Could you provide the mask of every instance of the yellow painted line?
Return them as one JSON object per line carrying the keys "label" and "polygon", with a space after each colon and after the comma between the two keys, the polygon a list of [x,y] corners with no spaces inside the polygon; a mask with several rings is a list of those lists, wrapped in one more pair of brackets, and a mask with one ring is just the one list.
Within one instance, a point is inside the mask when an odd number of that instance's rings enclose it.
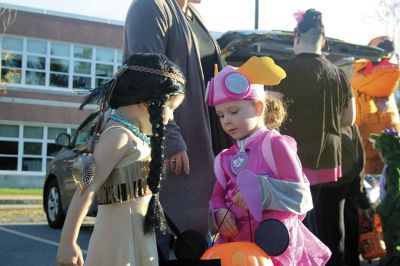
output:
{"label": "yellow painted line", "polygon": [[[11,229],[0,226],[0,230],[13,234],[23,237],[40,242],[58,247],[60,243],[53,241],[38,237],[27,234]],[[82,249],[82,253],[86,255],[87,255],[87,250]]]}

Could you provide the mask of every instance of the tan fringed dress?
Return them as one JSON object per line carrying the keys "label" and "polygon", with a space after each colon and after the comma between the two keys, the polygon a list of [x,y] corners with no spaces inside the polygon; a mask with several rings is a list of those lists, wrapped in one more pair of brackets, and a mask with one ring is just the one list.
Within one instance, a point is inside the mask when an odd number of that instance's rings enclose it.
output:
{"label": "tan fringed dress", "polygon": [[123,129],[130,133],[134,138],[134,152],[127,155],[118,163],[106,181],[103,183],[98,192],[98,198],[99,206],[95,226],[89,244],[88,255],[84,265],[95,266],[120,266],[124,265],[135,266],[154,266],[158,265],[158,260],[155,236],[154,234],[144,234],[143,227],[144,220],[151,194],[147,186],[146,179],[149,170],[150,150],[149,146],[124,127],[120,126],[112,126],[105,130],[103,134],[113,129]]}

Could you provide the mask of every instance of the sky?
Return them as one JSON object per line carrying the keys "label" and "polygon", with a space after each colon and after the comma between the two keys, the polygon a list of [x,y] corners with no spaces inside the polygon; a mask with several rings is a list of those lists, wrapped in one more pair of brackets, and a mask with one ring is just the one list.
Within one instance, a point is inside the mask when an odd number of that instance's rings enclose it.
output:
{"label": "sky", "polygon": [[[266,30],[293,30],[296,24],[292,14],[299,10],[305,10],[309,8],[314,8],[322,12],[325,27],[327,36],[359,44],[366,44],[375,37],[382,35],[393,36],[393,27],[380,21],[376,11],[379,0],[267,0],[259,0],[259,29]],[[202,0],[201,4],[196,5],[202,15],[209,30],[219,32],[242,29],[254,29],[255,21],[255,0]],[[124,21],[127,10],[132,0],[0,0],[0,3],[24,6],[102,18]]]}

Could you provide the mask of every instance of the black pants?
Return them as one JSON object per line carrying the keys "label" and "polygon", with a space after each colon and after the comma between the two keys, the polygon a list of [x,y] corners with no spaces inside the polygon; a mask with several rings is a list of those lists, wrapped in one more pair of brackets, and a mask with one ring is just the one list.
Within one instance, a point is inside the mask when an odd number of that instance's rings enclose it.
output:
{"label": "black pants", "polygon": [[352,184],[351,179],[345,182],[339,182],[315,185],[311,186],[311,191],[313,199],[314,207],[307,215],[304,220],[304,224],[331,250],[332,256],[326,265],[341,266],[345,265],[345,223],[344,214],[345,202],[352,192]]}
{"label": "black pants", "polygon": [[[345,200],[344,214],[345,226],[345,265],[358,266],[360,265],[359,248],[359,237],[360,231],[359,222],[358,207],[358,203],[355,195],[352,194],[350,197]],[[359,182],[358,178],[355,182]]]}

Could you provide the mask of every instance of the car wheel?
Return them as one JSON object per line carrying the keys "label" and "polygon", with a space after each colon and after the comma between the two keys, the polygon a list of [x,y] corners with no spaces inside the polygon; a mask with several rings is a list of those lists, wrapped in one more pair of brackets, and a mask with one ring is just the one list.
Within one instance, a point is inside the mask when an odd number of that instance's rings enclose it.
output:
{"label": "car wheel", "polygon": [[60,191],[57,180],[54,177],[49,183],[46,189],[45,194],[45,199],[44,206],[47,219],[48,223],[50,227],[59,229],[63,226],[65,219],[65,214],[64,214],[61,202],[61,196]]}

